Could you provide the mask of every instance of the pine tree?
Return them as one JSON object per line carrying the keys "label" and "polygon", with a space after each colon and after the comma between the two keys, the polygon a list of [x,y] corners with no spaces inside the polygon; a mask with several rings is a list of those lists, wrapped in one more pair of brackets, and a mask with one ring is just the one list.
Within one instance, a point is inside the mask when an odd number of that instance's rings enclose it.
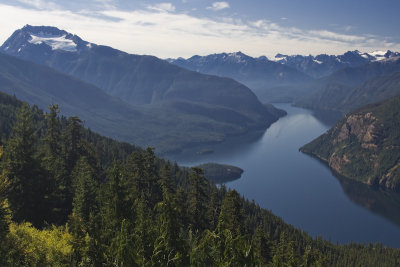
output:
{"label": "pine tree", "polygon": [[74,217],[79,218],[85,224],[89,223],[90,214],[93,214],[97,212],[98,206],[97,208],[96,195],[98,186],[94,171],[87,161],[86,157],[81,157],[77,163],[75,168],[73,172],[74,180],[74,186],[75,190],[73,202],[73,211]]}
{"label": "pine tree", "polygon": [[155,241],[152,259],[153,264],[160,266],[175,266],[181,264],[184,259],[183,246],[183,240],[180,239],[180,226],[177,217],[176,205],[172,193],[172,185],[171,168],[169,164],[163,166],[161,174],[162,195],[163,197],[162,201],[157,204],[156,209],[159,213],[159,232],[158,237]]}
{"label": "pine tree", "polygon": [[68,125],[63,134],[64,143],[63,152],[65,157],[66,163],[66,169],[72,172],[77,162],[82,154],[82,130],[83,126],[82,125],[82,121],[77,117],[70,117],[68,120]]}
{"label": "pine tree", "polygon": [[225,230],[229,230],[236,235],[241,235],[244,231],[243,227],[244,221],[243,213],[241,205],[240,195],[234,190],[231,190],[226,193],[223,203],[218,221],[218,231],[221,232]]}
{"label": "pine tree", "polygon": [[152,222],[154,221],[151,210],[147,208],[149,204],[145,202],[147,201],[143,195],[138,199],[137,199],[135,204],[135,208],[137,212],[137,219],[136,219],[134,232],[135,236],[135,250],[137,253],[139,260],[139,264],[142,266],[149,264],[154,250],[153,244],[155,239],[155,226]]}
{"label": "pine tree", "polygon": [[188,198],[189,206],[189,212],[190,222],[191,226],[194,231],[199,230],[203,230],[207,228],[208,224],[206,218],[208,198],[207,193],[207,181],[204,176],[203,170],[199,168],[195,167],[191,169],[189,177],[189,200]]}
{"label": "pine tree", "polygon": [[72,209],[71,201],[72,189],[70,180],[66,168],[66,163],[65,158],[62,153],[61,123],[58,117],[59,110],[58,105],[51,105],[49,108],[49,113],[45,115],[47,125],[45,134],[43,138],[43,148],[42,146],[43,153],[42,164],[47,173],[50,178],[50,183],[52,192],[49,200],[52,206],[52,221],[60,224],[65,223]]}
{"label": "pine tree", "polygon": [[156,165],[156,158],[153,149],[148,147],[145,152],[144,155],[144,169],[145,189],[145,195],[148,201],[149,201],[150,207],[154,207],[155,204],[161,200],[161,193],[162,195],[158,181],[158,169]]}
{"label": "pine tree", "polygon": [[6,145],[4,154],[3,167],[4,174],[9,180],[10,184],[7,196],[12,212],[13,220],[18,222],[27,221],[32,222],[35,226],[40,227],[48,218],[50,209],[46,200],[49,192],[48,187],[48,182],[40,165],[40,163],[36,155],[36,143],[37,139],[33,122],[33,116],[32,112],[27,104],[23,104],[17,116],[17,120],[13,128],[13,132]]}

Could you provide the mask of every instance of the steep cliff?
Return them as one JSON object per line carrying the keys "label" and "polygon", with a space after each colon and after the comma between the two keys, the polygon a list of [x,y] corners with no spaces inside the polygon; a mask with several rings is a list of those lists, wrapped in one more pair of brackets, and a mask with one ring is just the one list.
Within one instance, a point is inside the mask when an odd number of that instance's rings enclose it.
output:
{"label": "steep cliff", "polygon": [[324,134],[301,148],[301,151],[315,156],[328,163],[331,168],[336,172],[342,175],[370,185],[376,185],[398,191],[400,188],[400,97],[395,97],[383,102],[368,106],[348,114],[332,128]]}

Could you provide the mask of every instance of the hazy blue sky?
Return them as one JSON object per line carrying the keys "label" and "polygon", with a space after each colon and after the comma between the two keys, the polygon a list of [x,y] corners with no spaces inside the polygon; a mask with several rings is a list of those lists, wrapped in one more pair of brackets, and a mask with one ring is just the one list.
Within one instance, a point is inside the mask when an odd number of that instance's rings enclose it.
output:
{"label": "hazy blue sky", "polygon": [[4,42],[13,31],[27,24],[56,26],[78,35],[87,41],[111,46],[131,53],[156,55],[162,58],[183,56],[187,57],[197,54],[204,55],[212,53],[241,51],[253,56],[265,55],[271,57],[277,53],[292,54],[337,54],[356,49],[367,52],[375,50],[390,50],[400,51],[400,38],[399,34],[400,18],[400,0],[334,0],[236,0],[224,1],[190,0],[157,1],[153,0],[51,0],[0,0],[0,42]]}

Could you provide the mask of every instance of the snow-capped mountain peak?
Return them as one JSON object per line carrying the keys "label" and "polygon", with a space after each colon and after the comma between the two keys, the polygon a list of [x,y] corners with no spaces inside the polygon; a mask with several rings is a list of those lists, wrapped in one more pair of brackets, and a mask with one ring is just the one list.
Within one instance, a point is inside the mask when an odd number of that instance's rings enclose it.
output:
{"label": "snow-capped mountain peak", "polygon": [[77,50],[77,45],[73,40],[69,39],[66,38],[66,34],[59,36],[61,35],[54,35],[41,32],[37,34],[30,34],[31,38],[31,39],[27,41],[32,44],[39,45],[43,43],[47,44],[47,45],[51,46],[52,50],[62,50],[72,52],[76,52]]}
{"label": "snow-capped mountain peak", "polygon": [[34,54],[37,52],[36,54],[43,54],[38,51],[46,51],[46,56],[56,51],[74,53],[91,49],[95,45],[82,40],[81,38],[76,35],[71,34],[63,30],[61,30],[55,27],[45,26],[35,26],[27,25],[22,28],[14,32],[12,36],[4,43],[1,49],[9,54],[16,55],[20,55],[25,53]]}

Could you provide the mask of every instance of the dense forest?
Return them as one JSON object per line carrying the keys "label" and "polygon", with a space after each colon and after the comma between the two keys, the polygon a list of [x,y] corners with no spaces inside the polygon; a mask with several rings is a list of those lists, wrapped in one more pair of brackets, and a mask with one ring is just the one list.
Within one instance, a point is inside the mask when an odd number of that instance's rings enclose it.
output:
{"label": "dense forest", "polygon": [[77,117],[66,118],[59,115],[58,105],[51,105],[47,113],[0,93],[1,165],[0,194],[0,266],[7,266],[396,266],[400,264],[400,250],[384,247],[380,244],[358,244],[336,245],[318,238],[314,238],[284,222],[270,212],[245,199],[236,192],[208,181],[200,168],[187,169],[156,157],[152,148],[142,149],[97,135],[84,127],[82,121]]}

